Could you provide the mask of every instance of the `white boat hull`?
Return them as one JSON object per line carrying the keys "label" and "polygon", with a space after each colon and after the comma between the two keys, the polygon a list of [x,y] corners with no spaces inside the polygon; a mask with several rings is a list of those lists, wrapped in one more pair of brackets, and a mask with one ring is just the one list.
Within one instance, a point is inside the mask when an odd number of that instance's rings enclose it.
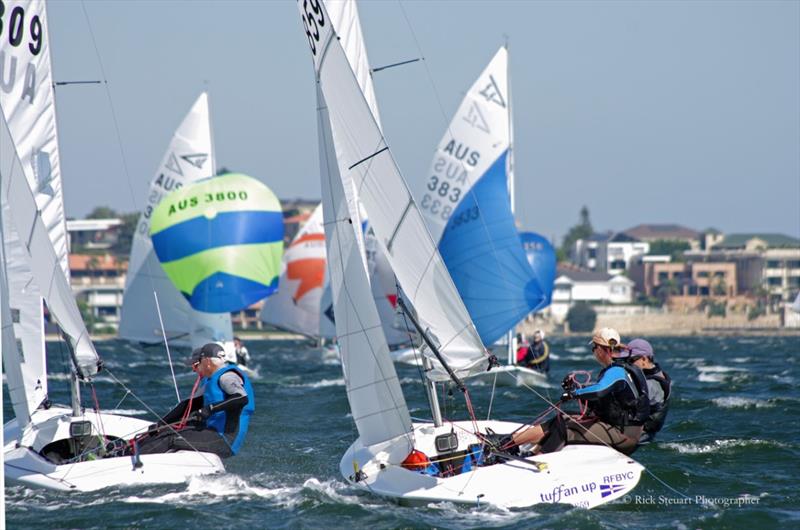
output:
{"label": "white boat hull", "polygon": [[[375,456],[357,440],[348,450],[340,462],[340,471],[349,482],[375,494],[396,500],[404,504],[424,504],[432,502],[449,502],[474,505],[489,504],[506,508],[522,508],[542,503],[562,503],[587,508],[592,508],[624,496],[636,486],[644,468],[631,458],[605,446],[585,445],[568,446],[558,452],[526,458],[525,462],[509,460],[504,463],[475,468],[471,471],[445,478],[434,477],[380,461],[381,455]],[[452,432],[449,423],[435,430],[432,424],[414,424],[415,447],[430,457],[435,457],[434,439],[436,435]],[[459,448],[464,449],[479,440],[472,434],[472,422],[455,422],[455,431],[459,439]],[[496,421],[479,421],[478,426],[483,433],[489,427],[499,433],[509,433],[518,428],[519,424]],[[354,461],[366,477],[356,481],[354,475]]]}
{"label": "white boat hull", "polygon": [[478,379],[490,383],[494,381],[496,376],[496,384],[499,386],[528,386],[549,387],[547,374],[536,370],[521,366],[513,365],[502,365],[489,371],[480,373],[469,377],[474,380]]}
{"label": "white boat hull", "polygon": [[37,410],[33,415],[31,425],[23,433],[20,444],[20,433],[15,419],[4,425],[4,472],[6,480],[28,486],[67,491],[92,491],[105,488],[149,484],[171,484],[184,482],[192,476],[221,473],[225,470],[220,457],[211,453],[184,451],[139,456],[140,466],[132,456],[102,458],[72,463],[56,464],[43,457],[38,451],[52,442],[69,438],[69,426],[72,421],[91,421],[94,433],[104,432],[106,436],[128,439],[147,429],[149,422],[140,419],[110,414],[96,414],[88,411],[81,418],[73,418],[69,409],[57,407],[45,410]]}

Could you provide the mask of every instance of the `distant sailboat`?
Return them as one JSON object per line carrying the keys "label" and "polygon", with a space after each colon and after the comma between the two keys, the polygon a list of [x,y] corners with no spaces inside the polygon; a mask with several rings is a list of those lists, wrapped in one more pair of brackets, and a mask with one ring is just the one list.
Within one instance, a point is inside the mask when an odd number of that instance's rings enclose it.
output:
{"label": "distant sailboat", "polygon": [[[626,495],[638,482],[643,466],[605,446],[568,446],[560,452],[530,458],[484,460],[481,435],[489,428],[508,433],[521,425],[497,421],[442,421],[432,380],[452,380],[486,369],[489,358],[407,185],[400,174],[342,46],[348,28],[334,26],[322,1],[302,0],[297,3],[312,53],[317,84],[317,102],[324,222],[334,308],[348,399],[359,436],[340,461],[340,471],[349,482],[374,494],[413,503],[448,502],[471,504],[487,503],[507,507],[524,507],[543,502],[561,502],[590,508]],[[346,191],[349,186],[363,204],[378,240],[403,290],[403,299],[415,309],[407,312],[428,345],[428,354],[441,362],[437,367],[426,362],[427,389],[434,423],[412,423],[373,298],[359,246],[358,208]],[[459,458],[451,474],[424,474],[420,451],[432,456],[429,462],[445,465]],[[600,492],[605,476],[615,476],[614,488]]]}
{"label": "distant sailboat", "polygon": [[152,212],[167,194],[188,184],[214,175],[216,163],[211,130],[208,95],[202,92],[175,132],[159,167],[151,182],[146,205],[143,209],[133,239],[122,306],[119,336],[126,340],[148,344],[162,344],[162,320],[164,334],[171,345],[198,347],[213,341],[222,342],[228,352],[233,353],[233,332],[230,313],[209,313],[195,310],[173,285],[159,263],[149,235]]}
{"label": "distant sailboat", "polygon": [[[0,238],[0,312],[2,319],[2,357],[15,418],[3,426],[4,478],[11,482],[66,491],[87,491],[119,485],[181,482],[193,475],[223,472],[224,468],[216,454],[182,451],[178,453],[142,456],[138,461],[130,457],[107,457],[104,446],[107,441],[126,440],[146,429],[150,422],[141,419],[83,410],[80,400],[80,382],[90,382],[103,366],[91,341],[70,288],[61,228],[64,224],[58,160],[58,149],[46,9],[43,1],[5,1],[6,13],[14,13],[18,20],[31,20],[30,25],[20,23],[21,32],[33,27],[30,45],[16,47],[4,38],[0,44],[0,56],[12,66],[11,84],[0,92]],[[72,404],[70,408],[49,403],[44,344],[42,299],[46,302],[51,317],[62,333],[70,351]],[[19,152],[38,153],[35,164],[25,163]],[[37,172],[49,167],[50,177]],[[48,152],[48,162],[43,163],[43,153]]]}

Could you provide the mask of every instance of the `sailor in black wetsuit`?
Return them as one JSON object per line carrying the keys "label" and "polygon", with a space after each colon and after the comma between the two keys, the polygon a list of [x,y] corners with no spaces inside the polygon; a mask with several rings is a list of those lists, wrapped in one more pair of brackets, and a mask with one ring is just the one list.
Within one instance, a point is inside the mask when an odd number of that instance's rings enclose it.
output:
{"label": "sailor in black wetsuit", "polygon": [[533,336],[533,340],[528,347],[523,358],[519,364],[532,369],[546,373],[549,372],[549,346],[544,340],[544,332],[540,330],[536,330]]}
{"label": "sailor in black wetsuit", "polygon": [[[639,368],[615,360],[614,356],[620,354],[622,346],[618,332],[610,328],[603,328],[594,334],[591,343],[596,360],[605,368],[600,372],[597,383],[579,389],[570,377],[565,378],[563,400],[580,399],[587,401],[589,413],[585,416],[559,414],[545,424],[532,426],[509,437],[502,437],[494,444],[511,451],[523,443],[538,444],[538,451],[546,453],[559,450],[566,444],[584,444],[607,445],[626,454],[634,453],[643,429],[643,425],[649,414],[649,402],[646,379]],[[490,438],[489,443],[496,442]]]}
{"label": "sailor in black wetsuit", "polygon": [[646,377],[650,402],[650,413],[644,424],[644,431],[640,439],[640,445],[648,443],[654,439],[656,433],[660,431],[664,424],[668,413],[671,394],[671,380],[669,376],[654,360],[654,352],[650,343],[644,339],[638,338],[627,344],[627,357],[624,353],[619,356],[626,361],[640,368]]}

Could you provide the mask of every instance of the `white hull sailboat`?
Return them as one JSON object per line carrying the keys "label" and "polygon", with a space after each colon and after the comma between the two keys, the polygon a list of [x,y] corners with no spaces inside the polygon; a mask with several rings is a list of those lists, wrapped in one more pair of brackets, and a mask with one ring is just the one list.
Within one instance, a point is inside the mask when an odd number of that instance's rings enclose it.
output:
{"label": "white hull sailboat", "polygon": [[[332,296],[348,400],[359,436],[343,457],[339,467],[346,480],[360,488],[405,503],[448,501],[469,504],[485,502],[504,507],[525,507],[540,503],[565,503],[590,508],[626,495],[638,482],[643,466],[610,448],[601,446],[573,446],[562,452],[523,458],[496,451],[481,443],[488,433],[509,433],[521,426],[512,422],[484,421],[444,421],[439,410],[434,381],[452,380],[464,393],[470,412],[469,393],[459,379],[487,369],[489,357],[407,185],[397,167],[344,49],[349,37],[340,33],[349,26],[334,27],[323,2],[315,0],[298,0],[298,6],[312,55],[317,84],[317,103],[323,211]],[[363,204],[380,246],[396,276],[403,293],[398,302],[428,347],[423,358],[425,385],[434,421],[430,424],[412,423],[370,288],[366,267],[359,248],[358,200]],[[427,475],[408,463],[419,451],[427,455],[424,461],[443,464],[439,471]],[[465,467],[467,455],[474,463]],[[354,1],[346,3],[355,11]]]}
{"label": "white hull sailboat", "polygon": [[[90,429],[96,439],[98,433],[103,433],[106,440],[118,439],[125,440],[147,429],[149,422],[140,419],[112,414],[85,411],[79,416],[73,416],[71,409],[55,406],[48,409],[40,409],[33,413],[29,427],[21,432],[15,418],[3,426],[3,433],[6,444],[4,448],[4,471],[6,480],[29,486],[68,491],[93,491],[109,487],[131,486],[147,484],[170,484],[186,482],[191,476],[223,473],[225,468],[216,454],[188,451],[170,453],[133,456],[88,458],[83,461],[56,464],[53,460],[59,450],[69,450],[69,443],[75,443],[75,438],[70,431],[72,425],[79,425],[84,429]],[[25,438],[35,433],[35,437],[31,441]]]}
{"label": "white hull sailboat", "polygon": [[[181,482],[195,475],[224,472],[220,459],[214,454],[187,451],[139,457],[119,456],[106,450],[109,442],[123,445],[149,426],[145,420],[118,415],[85,411],[80,402],[80,382],[91,382],[103,365],[92,343],[69,285],[57,137],[46,11],[43,1],[14,0],[5,2],[6,11],[41,22],[35,36],[37,46],[10,46],[7,39],[0,42],[0,54],[13,69],[6,80],[11,83],[0,92],[0,224],[0,299],[2,354],[9,395],[15,418],[3,426],[4,477],[7,481],[60,490],[89,491],[109,486]],[[56,407],[49,402],[45,352],[43,301],[47,304],[52,320],[59,328],[70,351],[72,407]]]}

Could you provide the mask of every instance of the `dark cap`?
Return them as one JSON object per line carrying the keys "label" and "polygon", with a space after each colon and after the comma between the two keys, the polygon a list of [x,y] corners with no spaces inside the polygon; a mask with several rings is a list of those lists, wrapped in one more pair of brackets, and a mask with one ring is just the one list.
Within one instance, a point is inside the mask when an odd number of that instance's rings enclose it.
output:
{"label": "dark cap", "polygon": [[192,351],[190,361],[190,365],[194,366],[196,364],[203,358],[225,358],[225,351],[223,347],[216,343],[208,343],[203,346]]}

